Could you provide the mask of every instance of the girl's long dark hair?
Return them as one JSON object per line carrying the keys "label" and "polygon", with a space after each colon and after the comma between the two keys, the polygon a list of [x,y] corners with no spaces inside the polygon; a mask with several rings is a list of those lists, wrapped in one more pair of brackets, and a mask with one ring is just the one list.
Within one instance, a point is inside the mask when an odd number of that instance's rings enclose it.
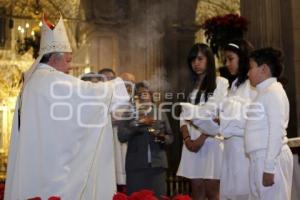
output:
{"label": "girl's long dark hair", "polygon": [[[236,76],[237,80],[236,85],[237,87],[242,84],[248,79],[249,61],[249,56],[251,52],[253,49],[253,47],[251,43],[247,41],[242,39],[237,39],[239,40],[233,40],[231,41],[222,48],[223,51],[229,51],[233,52],[238,55],[239,59],[238,68],[238,72]],[[232,83],[232,81],[229,86],[230,88]]]}
{"label": "girl's long dark hair", "polygon": [[205,101],[207,101],[209,96],[209,95],[213,93],[216,87],[216,71],[214,55],[208,45],[201,43],[198,43],[194,44],[189,52],[187,60],[190,72],[190,75],[192,79],[192,84],[190,84],[187,90],[187,95],[191,93],[195,86],[198,76],[193,70],[192,66],[192,62],[197,58],[199,52],[200,52],[205,56],[207,60],[206,67],[205,76],[199,88],[197,95],[196,94],[195,104],[197,104],[200,102],[201,94],[204,93]]}

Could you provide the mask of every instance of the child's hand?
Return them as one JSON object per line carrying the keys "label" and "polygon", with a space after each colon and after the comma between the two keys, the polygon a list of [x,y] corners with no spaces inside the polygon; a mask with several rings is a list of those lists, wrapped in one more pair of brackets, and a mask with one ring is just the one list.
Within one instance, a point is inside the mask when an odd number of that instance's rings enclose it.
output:
{"label": "child's hand", "polygon": [[195,141],[194,139],[194,142],[197,148],[197,150],[198,152],[203,145],[205,141],[209,136],[205,134],[202,133]]}
{"label": "child's hand", "polygon": [[190,150],[192,152],[197,153],[200,149],[204,143],[205,141],[209,136],[204,134],[201,134],[197,139],[193,140],[190,139],[190,138],[185,141],[185,144],[188,150]]}
{"label": "child's hand", "polygon": [[155,120],[151,117],[147,116],[142,116],[139,120],[140,123],[147,125],[153,125],[154,121]]}
{"label": "child's hand", "polygon": [[196,145],[194,141],[189,138],[189,139],[186,140],[185,143],[186,146],[189,151],[196,153],[199,149],[197,145]]}
{"label": "child's hand", "polygon": [[263,175],[263,184],[265,187],[269,187],[273,185],[274,183],[274,174],[270,173],[268,173],[264,172]]}
{"label": "child's hand", "polygon": [[218,118],[214,118],[213,121],[219,125],[220,125],[220,119]]}

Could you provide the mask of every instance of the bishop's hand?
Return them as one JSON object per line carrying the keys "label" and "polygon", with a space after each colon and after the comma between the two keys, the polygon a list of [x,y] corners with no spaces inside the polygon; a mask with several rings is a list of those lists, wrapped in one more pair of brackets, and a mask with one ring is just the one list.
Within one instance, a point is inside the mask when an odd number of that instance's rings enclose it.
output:
{"label": "bishop's hand", "polygon": [[264,172],[263,175],[263,181],[262,179],[263,184],[265,187],[269,187],[273,185],[274,185],[275,181],[274,183],[274,177],[275,175],[271,173]]}

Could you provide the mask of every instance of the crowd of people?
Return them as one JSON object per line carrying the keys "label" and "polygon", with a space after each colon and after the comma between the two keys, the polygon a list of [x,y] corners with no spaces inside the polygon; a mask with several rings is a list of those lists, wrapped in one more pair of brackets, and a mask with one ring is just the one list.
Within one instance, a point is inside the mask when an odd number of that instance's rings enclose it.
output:
{"label": "crowd of people", "polygon": [[[157,196],[166,195],[166,171],[168,167],[166,151],[166,146],[172,144],[174,137],[166,113],[157,113],[154,108],[152,91],[146,81],[136,83],[134,75],[128,72],[120,74],[121,80],[112,69],[106,68],[96,73],[92,72],[81,76],[81,80],[68,74],[72,58],[71,49],[61,18],[55,29],[43,20],[40,56],[23,78],[23,84],[17,103],[12,132],[5,192],[5,200],[26,199],[37,197],[44,199],[54,196],[69,200],[73,199],[106,200],[111,199],[116,190],[116,183],[119,190],[129,194],[144,189],[153,190]],[[289,102],[280,80],[283,70],[282,51],[270,47],[255,50],[249,42],[244,40],[233,40],[222,47],[224,64],[218,76],[214,55],[208,45],[197,43],[193,45],[188,55],[186,70],[190,72],[190,78],[186,82],[186,101],[181,103],[180,128],[183,144],[181,158],[177,174],[190,180],[193,200],[247,200],[289,200],[291,196],[293,164],[292,154],[287,144],[287,129],[289,118]]]}
{"label": "crowd of people", "polygon": [[[279,82],[283,68],[281,51],[271,48],[255,50],[249,41],[242,40],[234,40],[222,47],[224,67],[220,68],[220,76],[218,76],[214,55],[208,45],[197,43],[191,48],[187,60],[187,68],[191,76],[186,88],[187,95],[186,102],[182,104],[182,110],[180,124],[180,132],[182,133],[183,143],[181,158],[177,174],[190,180],[192,191],[192,198],[196,200],[205,199],[243,200],[250,199],[290,199],[293,163],[291,153],[287,143],[286,131],[289,114],[289,103],[283,87]],[[147,106],[150,110],[146,116],[139,116],[139,126],[126,120],[116,125],[116,129],[119,141],[115,140],[116,146],[127,144],[126,162],[121,163],[125,168],[123,175],[123,181],[119,181],[119,185],[126,185],[128,194],[147,188],[153,190],[159,196],[166,194],[166,178],[167,160],[164,146],[172,143],[173,137],[171,129],[165,127],[161,129],[163,144],[156,141],[157,137],[149,132],[149,128],[155,124],[151,107]],[[141,105],[152,101],[151,92],[145,82],[134,83],[134,78],[126,80],[126,76],[134,77],[130,72],[119,75],[126,81],[130,81],[134,85],[133,101],[139,101]],[[98,72],[104,76],[106,80],[111,80],[117,75],[110,69],[103,69]],[[168,118],[164,115],[162,121],[169,127]],[[117,165],[121,165],[119,160],[125,160],[118,156]],[[189,115],[197,111],[197,116]],[[100,77],[99,81],[104,81]]]}
{"label": "crowd of people", "polygon": [[224,77],[217,76],[214,57],[209,47],[204,44],[196,44],[191,48],[188,58],[188,69],[192,73],[190,92],[187,100],[191,104],[182,104],[183,110],[181,114],[180,128],[184,142],[181,159],[177,175],[185,177],[191,180],[192,188],[192,197],[196,200],[204,199],[243,200],[248,199],[252,200],[291,199],[293,163],[292,154],[287,144],[287,135],[286,130],[289,118],[289,101],[280,81],[283,70],[282,52],[271,47],[254,50],[251,44],[244,40],[234,40],[222,47],[224,63],[221,73]]}
{"label": "crowd of people", "polygon": [[[153,190],[157,196],[166,195],[167,191],[166,178],[166,171],[168,167],[166,149],[166,145],[173,143],[173,136],[169,122],[166,113],[161,113],[162,115],[159,120],[155,120],[155,109],[153,106],[153,97],[149,85],[146,81],[139,82],[135,83],[135,76],[127,71],[119,75],[125,83],[126,88],[131,97],[131,107],[127,107],[128,112],[122,113],[125,115],[129,113],[130,116],[126,118],[113,119],[114,145],[114,150],[116,173],[116,179],[118,187],[118,191],[130,194],[145,189]],[[103,68],[98,73],[90,72],[81,76],[81,80],[88,81],[95,83],[99,81],[103,82],[112,80],[116,78],[116,73],[110,68]]]}

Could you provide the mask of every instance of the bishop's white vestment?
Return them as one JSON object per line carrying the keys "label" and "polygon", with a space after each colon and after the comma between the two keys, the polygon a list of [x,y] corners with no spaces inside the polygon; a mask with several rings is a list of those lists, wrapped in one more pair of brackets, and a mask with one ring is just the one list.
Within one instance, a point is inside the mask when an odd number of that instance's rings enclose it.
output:
{"label": "bishop's white vestment", "polygon": [[[18,118],[18,102],[15,113],[9,153],[7,177],[6,181],[5,200],[22,200],[35,197],[40,197],[44,200],[52,196],[58,196],[65,200],[110,200],[116,190],[113,144],[113,139],[110,112],[121,103],[129,100],[124,84],[119,78],[105,83],[93,83],[81,81],[74,77],[60,72],[45,64],[40,63],[23,90],[20,120]],[[17,128],[20,123],[20,129]]]}

